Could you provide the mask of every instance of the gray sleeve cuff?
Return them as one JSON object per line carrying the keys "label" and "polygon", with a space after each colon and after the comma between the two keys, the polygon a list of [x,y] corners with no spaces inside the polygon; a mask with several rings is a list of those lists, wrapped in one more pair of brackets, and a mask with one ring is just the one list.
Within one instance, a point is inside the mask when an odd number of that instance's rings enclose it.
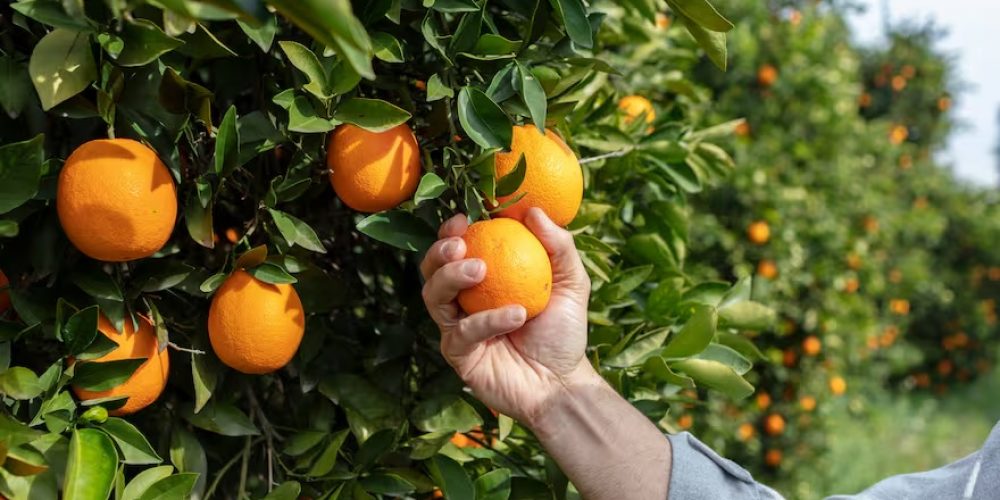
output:
{"label": "gray sleeve cuff", "polygon": [[686,432],[667,436],[672,446],[672,465],[668,497],[672,500],[715,500],[723,498],[758,500],[782,500],[781,496],[773,490],[755,482],[749,472],[733,462],[720,456],[689,433]]}

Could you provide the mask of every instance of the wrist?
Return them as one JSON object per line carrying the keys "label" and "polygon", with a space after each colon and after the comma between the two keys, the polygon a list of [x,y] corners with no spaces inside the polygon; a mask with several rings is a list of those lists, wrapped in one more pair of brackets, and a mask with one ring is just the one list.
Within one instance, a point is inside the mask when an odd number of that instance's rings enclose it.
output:
{"label": "wrist", "polygon": [[596,392],[614,391],[586,359],[582,359],[578,366],[566,375],[560,378],[551,393],[533,414],[527,415],[524,423],[540,439],[545,439],[558,433],[560,429],[566,426],[574,413],[586,407]]}

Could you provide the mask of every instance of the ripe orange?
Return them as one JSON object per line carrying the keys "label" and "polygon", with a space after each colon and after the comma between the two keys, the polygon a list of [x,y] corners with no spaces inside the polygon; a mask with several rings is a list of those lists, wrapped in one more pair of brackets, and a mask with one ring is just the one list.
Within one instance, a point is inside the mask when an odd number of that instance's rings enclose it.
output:
{"label": "ripe orange", "polygon": [[461,433],[455,433],[451,439],[450,442],[459,448],[480,448],[482,447],[480,443]]}
{"label": "ripe orange", "polygon": [[890,134],[890,142],[894,145],[899,145],[903,143],[908,137],[908,130],[906,126],[900,125],[896,125],[891,128]]}
{"label": "ripe orange", "polygon": [[751,132],[751,127],[747,121],[743,120],[736,126],[734,132],[736,136],[741,137],[748,137]]}
{"label": "ripe orange", "polygon": [[11,303],[10,297],[7,291],[9,284],[7,276],[0,270],[0,292],[0,316],[10,307]]}
{"label": "ripe orange", "polygon": [[901,75],[895,75],[891,81],[891,85],[894,91],[899,92],[905,89],[907,82],[906,78]]}
{"label": "ripe orange", "polygon": [[533,125],[514,126],[511,151],[495,155],[495,172],[498,179],[514,170],[522,153],[526,158],[527,170],[523,182],[515,192],[508,196],[497,198],[500,204],[526,193],[519,201],[499,212],[501,216],[522,220],[528,209],[532,207],[540,207],[555,222],[562,226],[569,224],[576,215],[582,201],[583,187],[583,174],[579,161],[573,152],[555,132],[547,131],[544,135]]}
{"label": "ripe orange", "polygon": [[742,423],[739,427],[737,432],[739,440],[744,442],[748,441],[754,437],[756,431],[753,425],[749,423]]}
{"label": "ripe orange", "polygon": [[247,272],[240,270],[229,276],[216,293],[210,307],[208,323],[209,338],[214,351],[223,363],[241,372],[249,374],[261,374],[273,372],[285,366],[296,353],[304,333],[305,315],[300,299],[294,288],[288,284],[269,284],[255,278]]}
{"label": "ripe orange", "polygon": [[83,253],[97,260],[113,262],[122,262],[147,257],[158,251],[168,240],[173,230],[177,213],[176,188],[171,174],[152,149],[138,142],[128,139],[105,139],[86,142],[77,148],[66,161],[58,178],[57,195],[57,211],[62,226],[69,240]]}
{"label": "ripe orange", "polygon": [[759,409],[764,410],[768,408],[771,404],[771,396],[767,393],[759,393],[756,398],[756,403]]}
{"label": "ripe orange", "polygon": [[796,352],[791,349],[787,349],[783,351],[783,365],[790,368],[795,366],[797,360],[797,356]]}
{"label": "ripe orange", "polygon": [[123,383],[110,389],[101,391],[90,391],[74,386],[73,391],[80,400],[89,400],[125,396],[129,397],[122,407],[109,412],[110,415],[126,415],[134,413],[152,404],[160,395],[165,387],[169,372],[169,349],[160,350],[154,326],[146,317],[139,316],[139,330],[135,331],[130,320],[126,319],[124,326],[124,333],[118,332],[103,314],[99,317],[98,330],[105,336],[118,344],[118,347],[101,357],[91,361],[81,361],[79,363],[104,362],[138,358],[149,358]]}
{"label": "ripe orange", "polygon": [[749,225],[747,232],[749,240],[754,244],[761,245],[767,243],[770,237],[770,230],[768,224],[763,221],[756,221]]}
{"label": "ripe orange", "polygon": [[775,449],[768,449],[765,455],[765,462],[767,466],[775,468],[781,465],[783,457],[781,450]]}
{"label": "ripe orange", "polygon": [[900,75],[907,79],[912,79],[916,75],[916,69],[913,65],[907,64],[901,68]]}
{"label": "ripe orange", "polygon": [[347,205],[357,211],[370,213],[391,209],[410,198],[416,190],[421,173],[421,163],[419,147],[411,128],[404,123],[381,133],[371,132],[351,124],[340,125],[331,135],[327,152],[327,166],[331,169],[330,181],[338,197]]}
{"label": "ripe orange", "polygon": [[421,91],[426,91],[427,87],[426,82],[423,80],[418,79],[413,82],[414,87],[418,90]]}
{"label": "ripe orange", "polygon": [[803,351],[806,355],[813,356],[818,355],[821,351],[822,343],[818,337],[814,336],[810,336],[803,340]]}
{"label": "ripe orange", "polygon": [[760,85],[764,87],[768,87],[774,84],[778,78],[778,71],[773,65],[765,64],[759,68],[757,75],[757,80]]}
{"label": "ripe orange", "polygon": [[765,418],[764,425],[764,429],[766,433],[772,436],[776,436],[782,434],[785,429],[785,420],[780,414],[772,413]]}
{"label": "ripe orange", "polygon": [[951,105],[951,99],[946,96],[938,98],[937,105],[939,111],[944,112],[950,109]]}
{"label": "ripe orange", "polygon": [[841,395],[845,393],[847,389],[847,385],[845,380],[840,376],[833,376],[829,381],[829,387],[831,392],[835,395]]}
{"label": "ripe orange", "polygon": [[234,244],[238,242],[240,238],[240,234],[236,228],[228,228],[225,232],[226,239],[229,243]]}
{"label": "ripe orange", "polygon": [[859,280],[855,277],[851,277],[844,281],[844,291],[849,294],[857,292],[860,286]]}
{"label": "ripe orange", "polygon": [[890,301],[890,309],[892,313],[899,315],[907,315],[910,310],[910,305],[907,299],[894,299]]}
{"label": "ripe orange", "polygon": [[938,363],[936,368],[939,375],[943,376],[947,376],[951,374],[954,368],[953,364],[950,360],[946,359],[941,359]]}
{"label": "ripe orange", "polygon": [[477,258],[483,260],[486,266],[486,276],[478,285],[459,292],[458,301],[464,311],[471,314],[508,305],[519,304],[525,307],[528,319],[535,317],[545,309],[550,297],[552,285],[552,269],[546,250],[530,230],[516,220],[503,218],[477,222],[470,226],[463,237],[467,247],[466,258]]}
{"label": "ripe orange", "polygon": [[757,274],[766,279],[773,279],[778,276],[778,271],[776,266],[773,261],[767,260],[762,260],[758,265],[757,270]]}
{"label": "ripe orange", "polygon": [[804,412],[812,412],[816,408],[817,402],[815,398],[811,396],[803,396],[800,400],[800,406]]}
{"label": "ripe orange", "polygon": [[637,95],[630,95],[621,98],[618,103],[618,109],[625,114],[625,122],[630,123],[635,119],[641,115],[645,115],[644,121],[648,124],[654,122],[656,114],[652,104],[647,98]]}
{"label": "ripe orange", "polygon": [[670,18],[665,15],[666,14],[660,13],[656,13],[655,18],[655,24],[658,29],[663,30],[667,29],[670,24]]}
{"label": "ripe orange", "polygon": [[693,417],[689,414],[684,414],[678,418],[677,422],[678,426],[682,429],[690,429],[693,425]]}

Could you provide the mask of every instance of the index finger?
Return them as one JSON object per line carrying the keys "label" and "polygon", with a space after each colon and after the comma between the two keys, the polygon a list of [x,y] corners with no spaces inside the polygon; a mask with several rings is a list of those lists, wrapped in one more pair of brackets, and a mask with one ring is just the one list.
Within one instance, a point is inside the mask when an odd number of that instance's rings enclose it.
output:
{"label": "index finger", "polygon": [[462,236],[466,231],[468,227],[468,221],[465,214],[460,213],[451,217],[440,226],[438,234],[439,239]]}

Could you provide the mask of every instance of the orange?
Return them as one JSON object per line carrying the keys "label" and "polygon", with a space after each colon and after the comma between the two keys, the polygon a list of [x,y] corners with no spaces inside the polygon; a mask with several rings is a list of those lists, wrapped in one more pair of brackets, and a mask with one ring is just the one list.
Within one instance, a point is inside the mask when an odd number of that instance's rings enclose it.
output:
{"label": "orange", "polygon": [[859,281],[856,277],[851,277],[844,281],[844,291],[849,294],[857,292],[860,286]]}
{"label": "orange", "polygon": [[148,358],[124,383],[110,389],[101,391],[91,391],[73,386],[73,391],[82,401],[123,396],[129,397],[122,407],[109,412],[110,415],[126,415],[134,413],[152,404],[160,395],[165,387],[169,372],[169,351],[165,348],[160,350],[154,326],[149,319],[139,316],[139,330],[135,331],[131,322],[127,317],[124,323],[124,333],[117,331],[107,318],[101,313],[98,324],[98,330],[108,338],[118,344],[118,347],[101,357],[91,361],[82,361],[78,363],[104,362],[138,358]]}
{"label": "orange", "polygon": [[938,98],[937,105],[939,111],[944,112],[951,108],[951,99],[946,96]]}
{"label": "orange", "polygon": [[665,14],[661,13],[656,13],[655,18],[655,24],[658,29],[663,30],[667,29],[670,24],[670,19]]}
{"label": "orange", "polygon": [[914,376],[915,385],[919,388],[926,388],[930,386],[930,376],[926,373],[919,373]]}
{"label": "orange", "polygon": [[847,389],[847,385],[845,380],[840,376],[833,376],[829,381],[829,387],[831,392],[835,395],[841,395],[845,393]]}
{"label": "orange", "polygon": [[387,210],[395,207],[412,196],[416,190],[421,173],[420,151],[415,136],[408,125],[402,124],[383,132],[371,132],[351,124],[345,124],[337,127],[330,137],[327,153],[327,166],[331,169],[330,181],[338,197],[347,205],[357,211],[370,213]]}
{"label": "orange", "polygon": [[946,359],[941,359],[938,364],[936,368],[938,373],[942,376],[947,376],[951,374],[954,368],[953,364],[950,360]]}
{"label": "orange", "polygon": [[763,410],[768,408],[771,404],[771,398],[769,394],[765,393],[759,393],[756,398],[756,402],[759,409]]}
{"label": "orange", "polygon": [[819,338],[815,336],[810,336],[803,340],[803,352],[807,355],[812,356],[816,356],[821,352],[822,344]]}
{"label": "orange", "polygon": [[463,238],[467,247],[466,258],[477,258],[483,260],[486,266],[486,277],[478,284],[459,293],[458,300],[463,310],[469,314],[509,305],[520,304],[526,309],[528,319],[535,317],[545,309],[550,297],[552,285],[552,269],[546,250],[530,230],[514,219],[499,218],[475,223],[469,227]]}
{"label": "orange", "polygon": [[420,80],[418,79],[413,82],[414,87],[418,90],[421,91],[426,91],[427,87],[426,83],[424,80]]}
{"label": "orange", "polygon": [[755,433],[755,429],[753,425],[749,423],[742,423],[739,427],[737,432],[739,440],[744,442],[748,441],[754,437]]}
{"label": "orange", "polygon": [[891,83],[893,90],[899,92],[906,88],[907,82],[906,78],[900,75],[897,75],[892,78]]}
{"label": "orange", "polygon": [[782,434],[785,429],[785,420],[780,414],[772,413],[765,418],[764,425],[764,429],[766,433],[772,436],[776,436]]}
{"label": "orange", "polygon": [[678,418],[677,422],[678,426],[682,429],[690,429],[693,425],[693,417],[689,414],[685,414]]}
{"label": "orange", "polygon": [[806,412],[812,412],[816,407],[817,403],[815,398],[811,396],[803,396],[800,400],[800,407]]}
{"label": "orange", "polygon": [[7,311],[6,310],[10,308],[11,302],[9,294],[7,290],[9,283],[7,276],[0,270],[0,292],[0,315]]}
{"label": "orange", "polygon": [[786,349],[783,353],[783,365],[790,368],[795,366],[797,361],[797,357],[796,352],[790,349]]}
{"label": "orange", "polygon": [[56,202],[59,219],[68,238],[80,251],[94,259],[112,262],[123,262],[150,256],[164,246],[173,230],[177,213],[176,188],[171,174],[152,149],[138,142],[128,139],[105,139],[86,142],[77,148],[66,161],[59,175]]}
{"label": "orange", "polygon": [[770,230],[768,224],[763,221],[756,221],[749,225],[747,232],[749,240],[753,243],[758,245],[762,245],[768,242],[770,235]]}
{"label": "orange", "polygon": [[859,107],[863,108],[867,108],[871,105],[872,99],[871,94],[865,92],[860,95],[859,100]]}
{"label": "orange", "polygon": [[480,448],[482,447],[480,443],[461,433],[455,433],[450,442],[459,448]]}
{"label": "orange", "polygon": [[797,26],[801,23],[802,15],[800,11],[793,9],[789,14],[789,23],[793,26]]}
{"label": "orange", "polygon": [[774,84],[778,78],[778,71],[773,65],[765,64],[759,68],[757,75],[757,80],[760,85],[764,87],[768,87]]}
{"label": "orange", "polygon": [[910,305],[907,299],[894,299],[890,301],[890,309],[894,314],[901,315],[907,315],[910,310]]}
{"label": "orange", "polygon": [[273,372],[285,366],[296,353],[304,333],[305,315],[302,304],[294,288],[288,284],[269,284],[255,278],[245,271],[239,270],[230,275],[215,294],[210,307],[208,323],[209,338],[214,351],[223,363],[232,368],[247,374],[261,374]]}
{"label": "orange", "polygon": [[241,236],[240,235],[236,228],[227,228],[225,234],[226,240],[230,243],[234,244],[238,242]]}
{"label": "orange", "polygon": [[912,79],[916,75],[916,69],[913,65],[907,64],[901,68],[900,75],[907,79]]}
{"label": "orange", "polygon": [[876,233],[879,228],[879,223],[877,218],[870,215],[865,217],[862,221],[862,225],[864,230],[869,233]]}
{"label": "orange", "polygon": [[744,120],[737,124],[734,130],[735,135],[739,137],[748,137],[751,132],[751,127],[747,121]]}
{"label": "orange", "polygon": [[855,253],[849,253],[846,259],[848,267],[853,270],[857,270],[861,267],[862,261],[861,257]]}
{"label": "orange", "polygon": [[906,126],[900,125],[894,125],[890,131],[890,142],[894,145],[899,145],[903,143],[908,137],[908,130]]}
{"label": "orange", "polygon": [[625,123],[630,123],[641,115],[645,116],[644,120],[647,124],[652,123],[655,119],[656,114],[652,104],[647,98],[637,95],[629,95],[620,99],[618,103],[618,109],[625,114]]}
{"label": "orange", "polygon": [[762,260],[758,265],[757,270],[757,274],[766,279],[773,279],[778,276],[778,271],[776,266],[773,261],[767,260]]}
{"label": "orange", "polygon": [[781,464],[783,457],[781,450],[775,449],[768,449],[765,455],[765,463],[770,467],[777,467]]}
{"label": "orange", "polygon": [[497,180],[514,170],[522,153],[525,157],[527,166],[524,180],[518,189],[509,196],[497,198],[500,204],[526,193],[519,201],[499,212],[501,216],[522,220],[528,209],[532,207],[540,207],[557,224],[565,226],[574,219],[582,201],[583,187],[583,173],[576,155],[554,131],[547,131],[544,135],[533,125],[520,125],[513,128],[513,138],[510,153],[498,153],[495,157],[495,171]]}

